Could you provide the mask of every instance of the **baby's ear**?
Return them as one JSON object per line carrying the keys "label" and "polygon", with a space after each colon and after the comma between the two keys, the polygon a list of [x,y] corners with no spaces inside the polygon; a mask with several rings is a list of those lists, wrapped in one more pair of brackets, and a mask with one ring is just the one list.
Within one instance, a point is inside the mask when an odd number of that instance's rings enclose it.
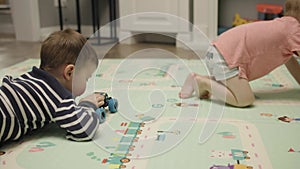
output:
{"label": "baby's ear", "polygon": [[64,73],[63,74],[65,79],[68,80],[72,80],[73,75],[74,73],[75,65],[71,64],[68,64],[64,69]]}

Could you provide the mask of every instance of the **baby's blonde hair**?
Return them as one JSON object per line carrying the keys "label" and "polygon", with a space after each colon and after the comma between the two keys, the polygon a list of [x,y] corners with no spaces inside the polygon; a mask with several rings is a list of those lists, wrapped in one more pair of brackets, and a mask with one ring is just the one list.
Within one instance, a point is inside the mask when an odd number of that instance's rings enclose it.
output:
{"label": "baby's blonde hair", "polygon": [[300,23],[300,0],[286,0],[285,5],[285,16],[290,16],[295,17]]}

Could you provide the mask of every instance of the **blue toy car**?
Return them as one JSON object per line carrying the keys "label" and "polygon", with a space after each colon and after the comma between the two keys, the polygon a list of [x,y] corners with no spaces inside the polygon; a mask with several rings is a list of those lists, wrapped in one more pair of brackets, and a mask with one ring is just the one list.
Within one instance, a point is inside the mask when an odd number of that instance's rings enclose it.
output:
{"label": "blue toy car", "polygon": [[105,97],[104,100],[104,104],[100,107],[97,109],[96,108],[96,113],[99,115],[100,123],[103,123],[105,121],[106,117],[106,112],[105,108],[108,107],[109,112],[112,113],[116,113],[118,110],[118,103],[117,99],[110,97],[109,97],[107,93],[101,92],[100,94],[104,96]]}

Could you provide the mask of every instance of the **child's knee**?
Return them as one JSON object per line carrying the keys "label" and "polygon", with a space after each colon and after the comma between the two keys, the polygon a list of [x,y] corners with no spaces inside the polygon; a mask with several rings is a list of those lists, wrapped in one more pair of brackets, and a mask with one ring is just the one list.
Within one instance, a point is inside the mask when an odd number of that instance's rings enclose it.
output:
{"label": "child's knee", "polygon": [[235,106],[240,107],[246,107],[250,106],[254,103],[255,99],[254,95],[250,95],[248,96],[243,98],[237,101],[237,105]]}

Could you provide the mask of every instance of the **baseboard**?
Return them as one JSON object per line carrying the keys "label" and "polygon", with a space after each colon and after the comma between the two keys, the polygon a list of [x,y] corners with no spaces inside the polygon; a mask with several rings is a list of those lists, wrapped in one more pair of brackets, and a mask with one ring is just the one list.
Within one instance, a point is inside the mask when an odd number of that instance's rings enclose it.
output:
{"label": "baseboard", "polygon": [[[199,32],[196,33],[197,36],[193,35],[193,33],[179,33],[177,37],[177,38],[183,40],[180,42],[185,42],[185,44],[181,46],[179,42],[176,47],[184,48],[188,47],[188,49],[205,51],[206,50],[209,43],[209,40],[204,38],[206,33],[207,33],[207,26],[203,25],[198,25],[198,27],[196,28],[200,29],[195,31],[202,31],[204,35],[203,36],[199,36]],[[56,26],[41,28],[41,41],[45,40],[52,32],[61,30],[60,29],[60,25]],[[81,28],[81,32],[84,36],[89,37],[93,36],[94,35],[93,28],[91,25],[82,25]],[[110,35],[110,27],[106,26],[102,27],[100,32],[102,37],[109,37]],[[121,42],[126,44],[128,38],[130,41],[134,38],[129,38],[130,36],[129,35],[131,34],[126,34],[127,39],[125,39],[121,36],[117,34],[117,36],[121,41]],[[65,28],[69,27],[67,28],[77,29],[77,25],[70,25],[65,27]],[[133,44],[131,43],[135,43],[131,41],[127,44]],[[118,33],[119,28],[118,27],[116,33]],[[156,39],[158,41],[163,39]]]}

